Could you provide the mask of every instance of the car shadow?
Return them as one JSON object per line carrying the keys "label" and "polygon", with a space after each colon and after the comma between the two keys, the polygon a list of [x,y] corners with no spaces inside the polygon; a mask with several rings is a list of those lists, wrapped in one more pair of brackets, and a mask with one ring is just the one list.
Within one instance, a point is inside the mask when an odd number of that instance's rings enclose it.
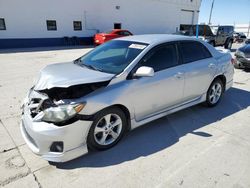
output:
{"label": "car shadow", "polygon": [[202,105],[198,105],[181,111],[162,118],[147,124],[130,132],[126,137],[121,140],[121,142],[114,147],[108,150],[100,152],[91,152],[86,155],[71,161],[64,163],[50,163],[61,169],[71,169],[88,167],[93,168],[111,166],[134,160],[141,157],[145,157],[165,149],[179,141],[179,139],[189,133],[197,136],[206,137],[211,137],[211,134],[196,129],[200,128],[227,117],[250,106],[250,92],[240,89],[232,88],[227,92],[225,93],[223,98],[219,105],[213,108],[207,108]]}
{"label": "car shadow", "polygon": [[244,72],[249,73],[250,72],[250,68],[246,68],[245,67]]}

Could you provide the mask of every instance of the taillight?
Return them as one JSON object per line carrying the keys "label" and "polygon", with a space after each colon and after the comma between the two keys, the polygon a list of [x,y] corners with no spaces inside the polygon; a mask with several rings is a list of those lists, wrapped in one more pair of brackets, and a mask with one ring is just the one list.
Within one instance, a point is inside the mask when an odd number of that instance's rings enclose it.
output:
{"label": "taillight", "polygon": [[105,38],[107,37],[103,36],[103,40],[107,39]]}

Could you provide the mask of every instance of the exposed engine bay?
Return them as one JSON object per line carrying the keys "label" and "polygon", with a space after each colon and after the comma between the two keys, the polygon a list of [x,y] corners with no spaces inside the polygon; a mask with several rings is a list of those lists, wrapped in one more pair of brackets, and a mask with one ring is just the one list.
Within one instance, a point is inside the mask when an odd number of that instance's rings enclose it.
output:
{"label": "exposed engine bay", "polygon": [[30,108],[31,116],[34,118],[38,113],[47,109],[51,107],[55,107],[61,104],[64,104],[64,101],[68,99],[75,99],[83,97],[95,91],[108,85],[110,81],[105,81],[103,82],[93,83],[77,85],[68,87],[69,88],[64,88],[56,87],[49,89],[37,91],[33,90],[33,88],[31,89],[30,100],[29,104]]}
{"label": "exposed engine bay", "polygon": [[87,95],[96,90],[106,86],[108,85],[110,81],[106,81],[102,82],[86,84],[71,86],[67,88],[62,88],[56,87],[49,89],[39,91],[39,92],[44,93],[53,101],[57,101],[65,99],[76,99]]}

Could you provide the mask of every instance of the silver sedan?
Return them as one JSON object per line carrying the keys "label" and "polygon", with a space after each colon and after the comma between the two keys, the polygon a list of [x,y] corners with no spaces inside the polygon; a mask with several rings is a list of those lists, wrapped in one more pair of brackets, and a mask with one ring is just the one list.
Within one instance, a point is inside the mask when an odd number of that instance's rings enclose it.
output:
{"label": "silver sedan", "polygon": [[139,35],[113,40],[98,47],[73,62],[50,65],[42,69],[35,85],[31,88],[23,104],[23,111],[21,129],[22,134],[27,144],[33,152],[50,161],[63,162],[76,158],[87,153],[89,149],[102,150],[110,148],[119,142],[126,132],[154,120],[180,110],[204,102],[209,108],[217,105],[221,99],[223,93],[232,86],[234,72],[231,55],[224,51],[218,51],[210,45],[200,40],[188,37],[172,35]]}

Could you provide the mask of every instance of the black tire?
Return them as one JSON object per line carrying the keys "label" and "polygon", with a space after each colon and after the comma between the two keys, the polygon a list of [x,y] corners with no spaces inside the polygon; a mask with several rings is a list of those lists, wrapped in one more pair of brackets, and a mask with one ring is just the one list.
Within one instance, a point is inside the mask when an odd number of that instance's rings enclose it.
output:
{"label": "black tire", "polygon": [[[207,92],[206,96],[206,100],[205,104],[209,107],[213,107],[217,105],[220,101],[224,92],[225,87],[222,81],[220,80],[222,79],[217,78],[219,79],[215,79],[210,86]],[[217,84],[219,84],[221,87],[221,93],[219,97],[216,101],[217,102],[211,102],[211,98],[210,97],[213,89],[211,88]]]}
{"label": "black tire", "polygon": [[226,49],[227,49],[231,50],[233,42],[234,41],[231,40],[227,41],[224,47]]}
{"label": "black tire", "polygon": [[[89,131],[87,139],[87,144],[90,149],[95,150],[105,150],[110,148],[117,144],[121,139],[124,135],[125,131],[126,133],[128,123],[126,122],[128,121],[126,116],[125,114],[120,108],[116,107],[111,107],[101,111],[94,116],[94,120]],[[106,145],[102,145],[97,142],[95,136],[95,129],[98,123],[107,115],[109,115],[110,114],[114,114],[120,117],[122,124],[121,132],[114,142],[111,143]],[[100,134],[104,134],[104,132],[100,132]]]}

